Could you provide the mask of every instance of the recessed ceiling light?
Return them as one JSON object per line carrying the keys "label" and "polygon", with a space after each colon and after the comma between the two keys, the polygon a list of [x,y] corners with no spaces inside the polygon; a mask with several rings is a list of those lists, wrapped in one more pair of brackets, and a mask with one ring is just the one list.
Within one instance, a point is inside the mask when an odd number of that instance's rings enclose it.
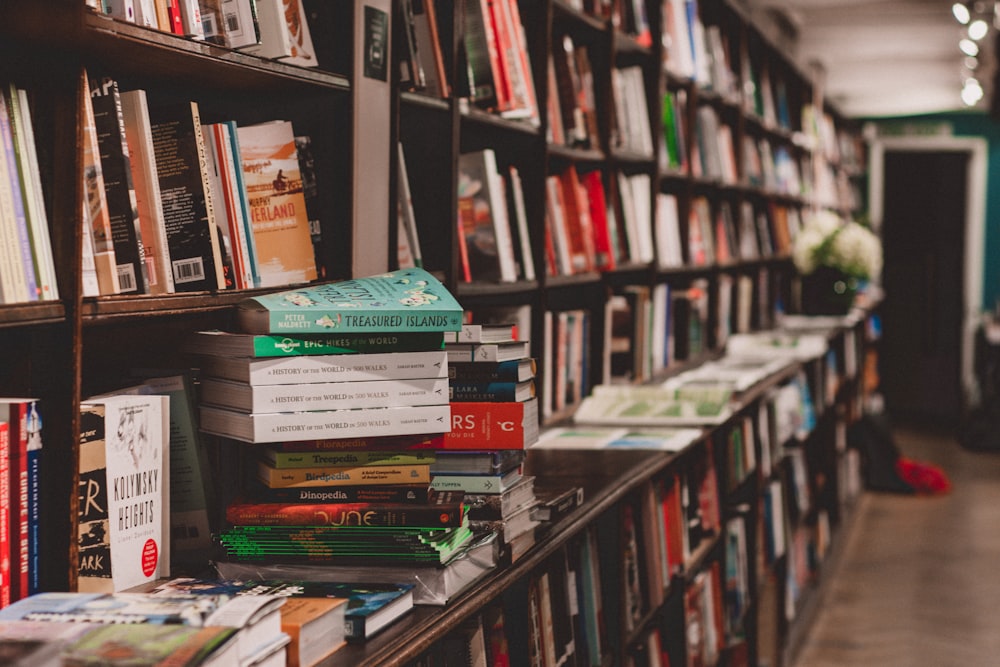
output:
{"label": "recessed ceiling light", "polygon": [[954,16],[962,25],[967,25],[971,17],[968,7],[963,3],[957,2],[952,5],[952,11]]}
{"label": "recessed ceiling light", "polygon": [[986,36],[989,27],[986,21],[981,19],[978,19],[969,24],[968,31],[969,37],[977,41]]}
{"label": "recessed ceiling light", "polygon": [[969,56],[974,56],[978,55],[979,49],[978,45],[973,41],[969,39],[962,39],[959,43],[960,50],[965,54]]}

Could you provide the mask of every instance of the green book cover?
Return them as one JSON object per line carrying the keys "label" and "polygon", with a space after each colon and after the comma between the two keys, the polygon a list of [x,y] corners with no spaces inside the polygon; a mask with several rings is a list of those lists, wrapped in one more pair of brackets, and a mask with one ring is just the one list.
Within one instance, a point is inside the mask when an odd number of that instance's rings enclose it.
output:
{"label": "green book cover", "polygon": [[443,349],[444,335],[442,331],[426,331],[393,333],[323,334],[280,335],[262,334],[243,334],[211,330],[196,332],[188,342],[187,350],[193,353],[257,358],[307,355],[366,354],[382,352],[404,352]]}
{"label": "green book cover", "polygon": [[409,268],[373,276],[299,288],[287,291],[253,297],[237,305],[237,320],[244,333],[269,334],[308,333],[374,333],[461,330],[463,310],[460,304],[435,277],[423,269]]}

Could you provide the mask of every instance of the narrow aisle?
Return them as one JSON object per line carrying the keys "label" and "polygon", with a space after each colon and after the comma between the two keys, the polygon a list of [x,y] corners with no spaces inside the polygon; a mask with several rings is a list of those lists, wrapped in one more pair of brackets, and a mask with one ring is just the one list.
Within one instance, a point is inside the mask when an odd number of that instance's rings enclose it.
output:
{"label": "narrow aisle", "polygon": [[883,667],[1000,665],[1000,627],[995,609],[1000,598],[1000,454],[971,452],[960,447],[954,439],[910,429],[897,429],[896,438],[904,456],[942,466],[953,484],[948,495],[927,497],[867,493],[862,499],[838,571],[834,573],[815,622],[803,644],[794,667],[874,666]]}

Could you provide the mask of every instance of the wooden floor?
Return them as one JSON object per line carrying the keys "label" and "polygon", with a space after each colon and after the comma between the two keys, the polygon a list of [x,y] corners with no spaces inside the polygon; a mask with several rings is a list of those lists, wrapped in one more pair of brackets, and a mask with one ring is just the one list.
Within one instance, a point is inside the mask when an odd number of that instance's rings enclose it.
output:
{"label": "wooden floor", "polygon": [[904,456],[937,464],[946,471],[953,485],[950,495],[927,497],[866,493],[858,505],[850,531],[840,537],[845,540],[843,556],[825,588],[818,613],[800,649],[794,667],[860,666],[899,667],[925,666],[935,667],[1000,665],[1000,454],[971,452],[960,447],[952,438],[908,428],[895,431]]}

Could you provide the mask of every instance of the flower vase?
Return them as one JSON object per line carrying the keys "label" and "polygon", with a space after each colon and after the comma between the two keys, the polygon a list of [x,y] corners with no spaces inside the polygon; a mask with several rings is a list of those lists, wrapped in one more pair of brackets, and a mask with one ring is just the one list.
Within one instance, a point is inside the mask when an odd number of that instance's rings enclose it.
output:
{"label": "flower vase", "polygon": [[826,315],[841,316],[846,315],[854,304],[857,287],[857,279],[831,267],[821,266],[811,273],[801,276],[801,306],[803,314],[810,315]]}

